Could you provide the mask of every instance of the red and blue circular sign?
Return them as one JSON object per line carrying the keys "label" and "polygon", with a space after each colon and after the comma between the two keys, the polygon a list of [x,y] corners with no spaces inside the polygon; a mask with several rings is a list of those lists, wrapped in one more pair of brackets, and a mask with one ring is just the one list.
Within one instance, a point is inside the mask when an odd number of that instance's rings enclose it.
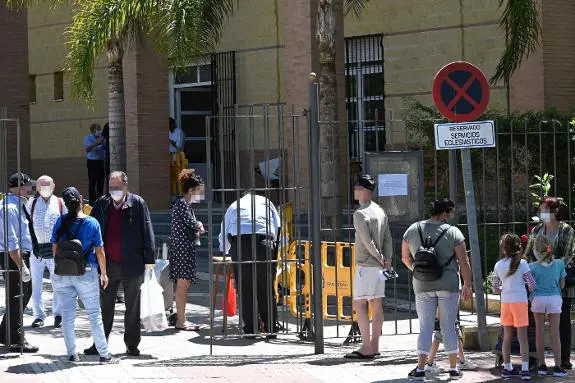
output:
{"label": "red and blue circular sign", "polygon": [[473,121],[480,117],[487,107],[489,102],[490,91],[489,84],[485,76],[478,67],[466,62],[453,62],[442,68],[436,75],[433,82],[433,98],[436,106],[444,117],[453,122],[468,122]]}

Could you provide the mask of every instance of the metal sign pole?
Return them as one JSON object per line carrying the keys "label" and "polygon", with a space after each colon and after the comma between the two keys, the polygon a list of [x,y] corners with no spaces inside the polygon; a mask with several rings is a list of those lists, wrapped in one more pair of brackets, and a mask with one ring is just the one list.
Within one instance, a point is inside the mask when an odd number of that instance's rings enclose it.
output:
{"label": "metal sign pole", "polygon": [[313,244],[311,248],[311,253],[313,269],[313,310],[315,337],[315,354],[324,354],[322,291],[321,237],[321,201],[320,178],[320,144],[318,102],[318,98],[319,92],[318,85],[315,81],[315,73],[310,76],[312,80],[309,87],[310,107],[309,125],[310,165],[311,198],[312,234]]}
{"label": "metal sign pole", "polygon": [[478,326],[478,338],[481,351],[487,351],[489,347],[489,341],[487,332],[486,317],[486,312],[483,287],[482,282],[483,282],[480,250],[479,243],[477,223],[476,204],[473,181],[470,149],[461,149],[463,174],[467,219],[471,252],[471,263],[476,303]]}

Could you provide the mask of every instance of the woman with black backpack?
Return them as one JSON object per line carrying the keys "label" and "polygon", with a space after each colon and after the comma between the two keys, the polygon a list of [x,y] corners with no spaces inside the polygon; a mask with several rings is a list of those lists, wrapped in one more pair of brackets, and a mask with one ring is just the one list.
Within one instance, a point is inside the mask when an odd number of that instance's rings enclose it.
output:
{"label": "woman with black backpack", "polygon": [[[76,301],[80,298],[87,312],[95,344],[100,356],[100,363],[110,364],[119,362],[109,352],[105,336],[100,308],[100,284],[105,288],[109,282],[106,272],[106,263],[100,227],[97,220],[84,214],[82,210],[82,198],[76,188],[68,187],[62,193],[62,198],[69,213],[59,218],[54,227],[52,239],[55,262],[55,274],[53,280],[54,289],[60,300],[62,312],[62,327],[69,361],[74,362],[80,361],[80,356],[76,353],[75,334]],[[98,266],[101,272],[98,276]]]}

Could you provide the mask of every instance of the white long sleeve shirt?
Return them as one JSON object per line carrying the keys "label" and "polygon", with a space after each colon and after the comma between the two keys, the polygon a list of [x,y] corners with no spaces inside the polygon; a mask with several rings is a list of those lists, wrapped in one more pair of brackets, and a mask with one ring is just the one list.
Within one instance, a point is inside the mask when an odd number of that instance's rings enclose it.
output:
{"label": "white long sleeve shirt", "polygon": [[[47,202],[41,197],[35,197],[30,199],[27,203],[26,208],[32,219],[35,234],[39,244],[50,244],[52,236],[53,229],[58,219],[61,215],[67,214],[67,210],[62,200],[61,202],[61,206],[58,201],[60,199],[53,194]],[[37,201],[34,207],[34,212],[32,212],[32,206],[35,200]],[[62,208],[61,212],[60,210],[60,205]]]}
{"label": "white long sleeve shirt", "polygon": [[[249,234],[258,234],[265,235],[275,240],[281,224],[280,217],[273,203],[263,196],[252,194],[247,194],[239,200],[234,202],[228,207],[221,225],[221,230],[219,236],[219,248],[221,252],[228,254],[231,246],[228,240],[228,235],[235,236]],[[239,211],[239,223],[238,220],[238,209]]]}

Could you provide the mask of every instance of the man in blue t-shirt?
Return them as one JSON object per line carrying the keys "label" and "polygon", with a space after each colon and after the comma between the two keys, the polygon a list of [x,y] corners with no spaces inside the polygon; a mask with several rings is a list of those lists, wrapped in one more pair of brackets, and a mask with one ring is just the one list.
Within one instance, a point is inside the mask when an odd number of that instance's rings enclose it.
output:
{"label": "man in blue t-shirt", "polygon": [[102,130],[99,124],[91,124],[90,131],[91,133],[84,138],[84,148],[86,152],[89,183],[89,203],[93,206],[97,199],[103,195],[105,176],[106,140],[102,135]]}

